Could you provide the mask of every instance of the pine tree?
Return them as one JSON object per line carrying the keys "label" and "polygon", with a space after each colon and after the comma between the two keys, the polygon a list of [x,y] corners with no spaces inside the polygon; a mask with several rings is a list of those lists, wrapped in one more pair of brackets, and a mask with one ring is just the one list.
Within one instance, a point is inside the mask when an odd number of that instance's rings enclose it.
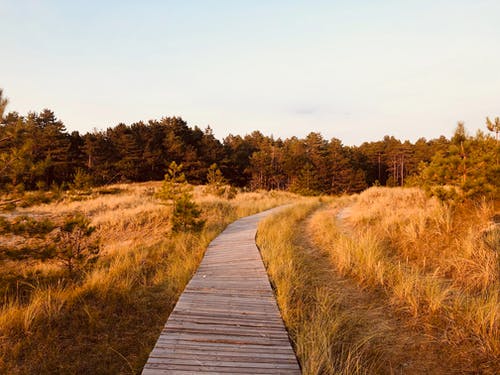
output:
{"label": "pine tree", "polygon": [[165,201],[169,201],[173,200],[177,197],[181,196],[185,192],[190,192],[193,188],[187,184],[186,178],[184,173],[182,172],[183,166],[182,164],[178,165],[174,160],[169,165],[167,172],[165,175],[162,187],[156,196]]}
{"label": "pine tree", "polygon": [[225,192],[225,188],[226,182],[224,177],[221,172],[216,163],[214,163],[209,167],[207,175],[207,186],[205,190],[207,193],[212,194],[218,196],[223,196]]}
{"label": "pine tree", "polygon": [[329,148],[329,156],[328,156],[331,174],[331,182],[330,193],[335,194],[348,193],[351,189],[351,179],[354,172],[353,171],[350,160],[340,140],[334,138],[330,141]]}
{"label": "pine tree", "polygon": [[173,200],[174,206],[172,221],[172,227],[173,231],[197,231],[201,230],[204,224],[204,221],[199,219],[201,212],[197,204],[193,201],[191,193],[184,192]]}
{"label": "pine tree", "polygon": [[[483,197],[499,198],[500,188],[498,184],[500,180],[500,168],[494,163],[497,152],[495,145],[496,141],[480,132],[474,137],[468,136],[463,125],[459,124],[450,144],[445,152],[438,152],[421,172],[421,179],[427,188],[433,191],[437,191],[438,196],[448,197],[457,194],[463,198],[477,199]],[[449,194],[452,189],[455,193]]]}
{"label": "pine tree", "polygon": [[299,194],[308,196],[320,194],[317,188],[316,179],[316,171],[311,163],[307,162],[300,171],[296,179],[290,188],[291,191]]}
{"label": "pine tree", "polygon": [[178,165],[175,161],[171,161],[162,186],[157,196],[167,204],[173,204],[172,227],[173,231],[198,231],[203,227],[204,221],[200,219],[201,211],[196,203],[194,202],[192,192],[193,188],[187,182],[184,173],[182,172],[183,164]]}
{"label": "pine tree", "polygon": [[4,142],[0,143],[0,184],[5,186],[9,184],[21,187],[29,187],[30,183],[33,179],[35,172],[33,160],[33,145],[34,143],[32,127],[29,126],[21,116],[13,116],[0,128]]}
{"label": "pine tree", "polygon": [[90,225],[90,220],[81,213],[76,215],[67,217],[55,239],[55,256],[66,268],[70,277],[78,276],[79,273],[84,270],[86,266],[96,261],[99,251],[99,246],[97,242],[91,238],[91,234],[94,232],[95,228]]}
{"label": "pine tree", "polygon": [[490,131],[495,133],[496,147],[495,158],[495,162],[497,168],[499,165],[500,142],[499,138],[500,128],[500,118],[496,116],[493,122],[487,117],[486,120],[487,129]]}
{"label": "pine tree", "polygon": [[136,181],[140,180],[140,173],[139,171],[141,163],[142,151],[131,130],[131,128],[123,124],[118,124],[108,135],[114,147],[118,152],[119,156],[114,164],[116,172],[123,181],[129,180]]}

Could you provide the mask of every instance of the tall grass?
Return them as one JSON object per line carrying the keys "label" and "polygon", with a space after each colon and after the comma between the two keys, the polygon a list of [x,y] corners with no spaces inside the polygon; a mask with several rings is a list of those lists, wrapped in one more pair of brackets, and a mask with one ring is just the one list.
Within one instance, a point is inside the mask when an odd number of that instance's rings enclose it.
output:
{"label": "tall grass", "polygon": [[375,372],[378,354],[377,344],[380,338],[378,333],[363,314],[349,309],[341,293],[333,287],[331,268],[327,259],[318,252],[311,251],[307,244],[301,242],[300,228],[307,217],[321,205],[317,199],[296,205],[262,221],[259,225],[257,241],[269,274],[276,291],[277,301],[297,353],[304,374],[367,374]]}
{"label": "tall grass", "polygon": [[[54,278],[53,282],[41,284],[34,283],[28,299],[6,298],[0,310],[0,373],[19,374],[35,373],[40,374],[83,374],[136,373],[140,371],[178,297],[196,269],[209,242],[229,223],[239,217],[292,201],[297,198],[287,193],[242,193],[232,200],[197,195],[197,201],[201,205],[206,225],[201,233],[174,233],[170,231],[169,217],[171,209],[157,201],[154,195],[157,183],[118,185],[115,194],[92,194],[83,200],[67,200],[53,204],[38,206],[23,210],[23,214],[55,217],[76,211],[86,213],[97,228],[96,235],[101,238],[103,251],[99,262],[78,282],[61,282],[61,278]],[[40,263],[35,265],[18,262],[17,267],[37,268],[42,278],[45,267],[50,270],[54,265]]]}
{"label": "tall grass", "polygon": [[429,330],[435,339],[449,346],[451,358],[469,367],[463,371],[479,371],[492,374],[499,370],[500,348],[500,302],[499,298],[500,280],[498,253],[498,238],[498,228],[491,227],[492,207],[484,202],[475,206],[448,206],[427,197],[419,189],[397,189],[373,188],[361,194],[349,208],[349,215],[341,221],[338,216],[339,208],[332,204],[329,210],[317,211],[310,221],[309,231],[316,245],[326,250],[338,272],[354,279],[363,287],[383,290],[395,308],[406,311],[414,318],[417,325]]}

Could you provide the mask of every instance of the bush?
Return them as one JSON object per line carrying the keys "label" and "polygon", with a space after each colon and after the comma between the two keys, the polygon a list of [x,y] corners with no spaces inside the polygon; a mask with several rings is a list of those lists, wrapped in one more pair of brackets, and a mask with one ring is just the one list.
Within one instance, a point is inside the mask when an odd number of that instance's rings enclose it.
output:
{"label": "bush", "polygon": [[95,227],[90,226],[90,222],[88,218],[81,214],[78,214],[67,217],[54,239],[55,245],[55,256],[66,268],[71,277],[77,276],[80,272],[84,270],[86,266],[96,261],[100,250],[98,243],[91,238],[91,234],[95,231]]}
{"label": "bush", "polygon": [[172,227],[174,231],[197,231],[203,229],[204,221],[199,219],[201,211],[195,202],[193,201],[191,192],[193,189],[187,182],[184,173],[182,173],[182,165],[177,165],[174,160],[170,165],[164,180],[162,187],[157,196],[168,204],[173,204],[173,208]]}
{"label": "bush", "polygon": [[47,219],[37,220],[31,217],[25,216],[20,216],[15,218],[11,223],[6,219],[4,217],[0,217],[0,234],[5,233],[11,233],[17,235],[42,236],[46,235],[54,229],[54,225],[51,221]]}
{"label": "bush", "polygon": [[91,175],[81,168],[78,168],[76,171],[73,182],[71,186],[73,189],[80,190],[87,190],[93,186],[93,179]]}
{"label": "bush", "polygon": [[177,232],[180,231],[198,231],[202,229],[205,221],[200,219],[201,210],[199,209],[197,204],[192,200],[191,194],[183,194],[183,195],[174,199],[174,209],[173,213],[172,222],[173,230]]}

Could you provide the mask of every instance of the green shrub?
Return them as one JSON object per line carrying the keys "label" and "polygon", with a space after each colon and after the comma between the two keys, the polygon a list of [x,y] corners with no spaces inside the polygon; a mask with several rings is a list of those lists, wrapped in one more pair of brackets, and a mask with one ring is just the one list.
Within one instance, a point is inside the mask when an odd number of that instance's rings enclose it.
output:
{"label": "green shrub", "polygon": [[201,211],[196,203],[192,200],[192,196],[186,193],[174,199],[174,208],[172,220],[172,229],[177,232],[182,231],[198,231],[202,229],[205,221],[200,219]]}
{"label": "green shrub", "polygon": [[54,239],[55,247],[55,256],[66,269],[69,275],[72,277],[76,276],[88,266],[96,261],[100,250],[97,241],[91,238],[91,234],[94,232],[95,228],[90,225],[90,220],[85,216],[81,214],[78,214],[67,217]]}
{"label": "green shrub", "polygon": [[193,188],[187,182],[184,173],[182,173],[182,165],[177,165],[175,161],[170,164],[161,189],[156,195],[166,203],[173,205],[172,227],[174,231],[197,231],[203,229],[204,221],[200,219],[201,211],[198,206],[193,200],[192,193]]}

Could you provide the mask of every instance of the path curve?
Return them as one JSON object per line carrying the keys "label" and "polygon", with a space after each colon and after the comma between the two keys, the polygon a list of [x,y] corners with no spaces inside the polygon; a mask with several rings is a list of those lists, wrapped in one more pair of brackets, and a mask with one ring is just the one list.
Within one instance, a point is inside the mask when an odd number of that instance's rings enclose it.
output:
{"label": "path curve", "polygon": [[163,374],[220,373],[243,374],[300,374],[300,369],[285,328],[264,266],[255,241],[258,221],[280,208],[277,208],[240,219],[229,225],[209,246],[199,268],[185,289],[169,318],[143,370],[144,375]]}

